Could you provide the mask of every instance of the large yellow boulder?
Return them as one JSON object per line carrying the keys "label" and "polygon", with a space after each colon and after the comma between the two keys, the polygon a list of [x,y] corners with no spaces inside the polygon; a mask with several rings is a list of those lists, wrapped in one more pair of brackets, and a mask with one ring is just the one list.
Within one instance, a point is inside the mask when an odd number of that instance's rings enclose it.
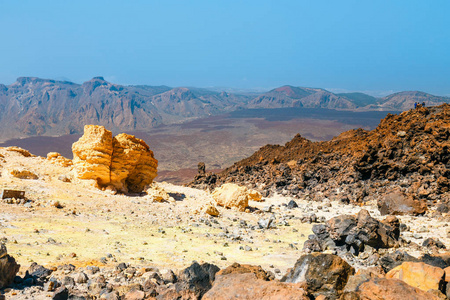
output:
{"label": "large yellow boulder", "polygon": [[72,146],[73,156],[74,154],[73,163],[76,177],[80,179],[95,179],[99,187],[110,187],[122,192],[142,192],[146,186],[152,183],[157,174],[157,162],[148,146],[143,140],[139,139],[132,135],[122,134],[112,137],[112,133],[102,126],[92,125],[86,125],[84,129],[84,135],[76,142]]}
{"label": "large yellow boulder", "polygon": [[128,189],[130,191],[140,192],[148,185],[152,183],[153,179],[157,176],[157,160],[153,158],[153,153],[144,141],[135,137],[135,136],[122,133],[113,138],[113,152],[111,164],[111,184],[115,186],[118,190]]}
{"label": "large yellow boulder", "polygon": [[431,289],[436,290],[442,290],[444,283],[444,279],[445,273],[443,269],[426,264],[422,262],[405,262],[401,265],[396,267],[390,271],[386,274],[386,278],[391,279],[391,278],[398,279],[403,281],[411,286],[416,287],[424,291],[427,291]]}
{"label": "large yellow boulder", "polygon": [[111,131],[106,130],[103,126],[91,125],[86,125],[84,128],[84,135],[76,142],[72,145],[73,159],[73,164],[75,168],[76,177],[80,179],[95,179],[100,187],[109,185],[111,181],[110,174],[111,159],[113,151],[112,136]]}
{"label": "large yellow boulder", "polygon": [[240,211],[245,211],[246,207],[248,207],[248,202],[251,197],[250,195],[251,193],[247,188],[233,183],[226,183],[219,187],[214,190],[212,194],[213,199],[216,201],[217,205],[222,206],[226,208],[234,208]]}

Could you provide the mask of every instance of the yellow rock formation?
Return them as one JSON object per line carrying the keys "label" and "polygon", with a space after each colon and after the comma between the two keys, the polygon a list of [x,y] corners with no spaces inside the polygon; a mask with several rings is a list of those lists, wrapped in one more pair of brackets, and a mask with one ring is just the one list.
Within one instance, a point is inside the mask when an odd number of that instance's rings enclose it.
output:
{"label": "yellow rock formation", "polygon": [[260,202],[265,201],[262,198],[262,197],[261,193],[255,190],[250,190],[248,191],[249,199],[250,200]]}
{"label": "yellow rock formation", "polygon": [[126,188],[130,191],[141,192],[147,185],[151,184],[156,175],[157,165],[157,160],[153,158],[153,154],[148,145],[142,140],[135,137],[135,136],[122,133],[113,138],[113,152],[111,166],[111,184],[114,185],[117,190],[123,190]]}
{"label": "yellow rock formation", "polygon": [[47,160],[55,164],[58,164],[64,167],[67,167],[72,165],[72,160],[66,158],[59,153],[55,152],[49,152],[47,155]]}
{"label": "yellow rock formation", "polygon": [[214,216],[219,216],[220,214],[220,213],[216,207],[213,204],[209,203],[203,207],[202,212],[203,212],[209,215]]}
{"label": "yellow rock formation", "polygon": [[84,134],[77,142],[72,145],[72,149],[74,157],[73,162],[76,176],[80,179],[92,179],[96,180],[99,187],[106,187],[111,186],[121,192],[140,192],[153,181],[157,174],[157,161],[154,157],[152,152],[144,141],[128,134],[120,134],[113,138],[111,132],[107,130],[102,126],[92,125],[86,125],[84,129]]}
{"label": "yellow rock formation", "polygon": [[148,196],[152,198],[153,202],[166,202],[174,200],[164,189],[159,186],[155,185],[153,185],[146,191]]}
{"label": "yellow rock formation", "polygon": [[34,179],[32,180],[38,179],[38,176],[34,173],[28,170],[24,169],[13,169],[10,173],[12,176],[21,179]]}
{"label": "yellow rock formation", "polygon": [[110,182],[110,172],[111,158],[113,150],[112,143],[112,133],[104,128],[103,126],[89,125],[84,126],[84,135],[76,142],[72,145],[73,157],[73,163],[75,167],[76,176],[80,179],[92,179],[96,180],[99,186],[107,186]]}
{"label": "yellow rock formation", "polygon": [[19,147],[13,146],[9,147],[4,148],[8,151],[11,151],[19,153],[25,157],[34,157],[36,156],[32,154],[27,150],[23,149]]}
{"label": "yellow rock formation", "polygon": [[440,289],[444,282],[445,271],[440,268],[429,265],[422,262],[405,262],[401,265],[396,267],[390,271],[386,274],[386,278],[392,278],[399,279],[412,286],[418,288],[422,290],[427,291],[431,289],[438,290]]}
{"label": "yellow rock formation", "polygon": [[231,183],[227,183],[217,188],[213,191],[212,196],[218,205],[222,206],[226,208],[235,208],[240,211],[245,211],[246,207],[248,207],[248,203],[250,196],[249,190],[245,187],[240,186],[236,184]]}

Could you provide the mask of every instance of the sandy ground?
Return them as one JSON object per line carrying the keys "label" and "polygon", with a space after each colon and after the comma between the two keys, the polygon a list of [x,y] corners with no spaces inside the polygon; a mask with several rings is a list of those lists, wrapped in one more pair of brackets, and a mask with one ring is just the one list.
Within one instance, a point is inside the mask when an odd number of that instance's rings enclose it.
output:
{"label": "sandy ground", "polygon": [[[295,198],[300,208],[288,209],[282,204],[287,204],[291,198],[279,196],[268,198],[263,202],[251,202],[250,207],[260,208],[254,212],[240,212],[219,207],[220,216],[215,218],[194,211],[212,200],[210,194],[204,191],[163,183],[157,183],[174,197],[176,201],[157,203],[149,196],[117,195],[96,189],[91,182],[83,182],[73,179],[70,184],[57,179],[61,175],[70,175],[70,168],[54,164],[41,157],[25,157],[16,152],[0,148],[0,153],[5,157],[0,159],[0,189],[17,189],[26,191],[26,197],[31,201],[20,204],[9,204],[5,201],[0,201],[0,237],[5,241],[9,252],[22,266],[20,275],[33,261],[48,267],[69,263],[79,266],[90,265],[106,266],[126,262],[136,265],[154,266],[174,269],[187,267],[194,260],[217,264],[221,268],[236,262],[260,265],[267,270],[280,270],[279,277],[300,257],[303,244],[311,232],[312,224],[302,223],[301,218],[306,214],[314,213],[319,217],[329,218],[342,214],[355,214],[362,208],[366,208],[374,217],[381,218],[374,204],[362,207],[331,202],[315,203]],[[447,223],[425,217],[400,217],[401,221],[411,227],[410,232],[401,233],[406,239],[421,244],[426,237],[439,238],[448,248],[450,241],[447,236]],[[12,169],[26,169],[39,176],[37,180],[13,178],[10,174]],[[272,215],[275,219],[276,228],[266,230],[260,229],[257,225],[259,219],[269,219]],[[63,207],[57,209],[56,201]],[[266,210],[272,205],[271,212]]]}

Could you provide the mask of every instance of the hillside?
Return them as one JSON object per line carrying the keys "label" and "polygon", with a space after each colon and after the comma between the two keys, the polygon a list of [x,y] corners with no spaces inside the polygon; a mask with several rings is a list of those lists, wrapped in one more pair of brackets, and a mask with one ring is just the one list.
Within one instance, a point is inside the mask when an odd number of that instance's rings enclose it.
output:
{"label": "hillside", "polygon": [[337,109],[353,109],[357,107],[350,99],[336,95],[330,92],[320,89],[304,88],[289,86],[282,86],[284,87],[277,88],[261,95],[250,101],[249,106],[251,108],[272,108],[295,107],[320,108]]}
{"label": "hillside", "polygon": [[284,146],[276,145],[266,145],[249,157],[236,163],[219,174],[215,179],[198,177],[190,186],[213,186],[228,182],[234,182],[256,188],[268,195],[275,193],[317,199],[329,198],[333,200],[339,200],[344,197],[349,201],[357,202],[377,200],[389,191],[396,189],[414,199],[431,203],[448,198],[450,169],[450,143],[448,139],[450,135],[450,105],[445,104],[437,107],[420,107],[396,115],[388,114],[373,131],[368,131],[361,129],[347,131],[329,141],[321,142],[312,142],[298,135]]}
{"label": "hillside", "polygon": [[427,106],[434,106],[450,102],[450,97],[440,97],[418,91],[407,91],[403,92],[395,93],[378,100],[379,107],[384,108],[388,108],[390,109],[395,108],[401,110],[405,110],[409,109],[413,107],[415,102],[421,103],[425,102]]}
{"label": "hillside", "polygon": [[374,97],[363,93],[356,92],[354,93],[340,93],[335,95],[337,95],[349,99],[357,106],[362,107],[373,104],[376,104],[377,100],[378,99]]}
{"label": "hillside", "polygon": [[421,92],[401,92],[379,99],[360,93],[335,94],[323,89],[288,86],[283,86],[261,94],[219,92],[206,89],[187,87],[147,86],[143,85],[125,86],[106,82],[103,77],[96,77],[82,84],[31,77],[21,77],[11,85],[0,85],[0,124],[3,129],[0,134],[0,141],[33,136],[56,136],[68,134],[81,134],[84,124],[97,124],[106,126],[115,132],[124,131],[145,131],[156,126],[179,123],[189,120],[211,116],[243,109],[306,108],[350,110],[383,110],[383,111],[408,109],[413,107],[415,102],[425,102],[430,106],[450,102],[450,98],[435,96]]}
{"label": "hillside", "polygon": [[109,83],[101,77],[96,77],[80,85],[75,83],[26,77],[22,77],[9,86],[0,85],[0,122],[3,128],[0,139],[4,140],[14,138],[41,135],[57,135],[81,133],[84,125],[93,123],[106,126],[114,131],[144,130],[162,124],[178,122],[192,118],[203,117],[233,109],[241,103],[245,103],[245,96],[237,96],[208,91],[201,92],[197,89],[179,88],[173,89],[163,86],[125,86]]}

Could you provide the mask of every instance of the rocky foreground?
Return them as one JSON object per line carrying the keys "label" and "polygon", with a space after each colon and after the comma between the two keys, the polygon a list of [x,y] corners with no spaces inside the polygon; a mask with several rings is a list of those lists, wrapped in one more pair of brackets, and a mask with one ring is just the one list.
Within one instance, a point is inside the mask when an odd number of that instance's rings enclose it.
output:
{"label": "rocky foreground", "polygon": [[[447,106],[429,109],[423,108],[397,116],[390,116],[373,132],[360,133],[366,138],[349,137],[347,143],[335,141],[341,160],[330,165],[311,158],[328,157],[330,153],[307,150],[329,145],[308,142],[287,156],[292,158],[306,149],[303,160],[295,165],[284,161],[283,151],[289,152],[290,146],[276,147],[278,155],[274,160],[258,166],[267,178],[266,189],[249,181],[229,180],[245,184],[217,184],[223,177],[207,174],[203,165],[199,165],[201,184],[207,187],[217,186],[210,192],[199,189],[151,182],[155,175],[156,163],[147,145],[131,136],[123,135],[114,138],[102,127],[87,127],[86,138],[74,145],[74,161],[52,152],[46,158],[34,156],[26,150],[16,147],[0,148],[0,226],[1,230],[0,267],[0,290],[2,297],[9,299],[381,299],[450,299],[450,234],[445,185],[439,183],[446,177],[445,139],[437,140],[437,131],[446,133]],[[427,121],[419,127],[420,138],[416,139],[411,130],[393,131],[388,136],[387,124],[396,124],[403,129],[413,126],[400,121],[413,118]],[[296,194],[289,187],[300,172],[305,172],[308,164],[314,172]],[[368,157],[365,141],[377,141],[386,138],[374,155]],[[364,177],[359,169],[354,169],[362,162],[371,165],[374,171]],[[238,167],[234,179],[248,171],[256,177],[255,167]],[[317,176],[328,166],[331,173],[326,181],[318,182]],[[397,155],[391,143],[400,141],[404,155]],[[146,158],[142,164],[148,168],[132,167],[140,159],[130,160],[130,152],[132,157]],[[426,161],[425,169],[409,160],[411,156]],[[281,168],[286,171],[285,175],[264,172]],[[367,189],[362,199],[352,198],[363,188]],[[103,151],[119,144],[120,151]],[[276,185],[287,178],[290,185]],[[147,186],[134,184],[148,179]],[[402,162],[409,165],[402,170],[398,167]],[[415,188],[429,192],[414,194]],[[389,175],[395,176],[388,180],[383,178]]]}

